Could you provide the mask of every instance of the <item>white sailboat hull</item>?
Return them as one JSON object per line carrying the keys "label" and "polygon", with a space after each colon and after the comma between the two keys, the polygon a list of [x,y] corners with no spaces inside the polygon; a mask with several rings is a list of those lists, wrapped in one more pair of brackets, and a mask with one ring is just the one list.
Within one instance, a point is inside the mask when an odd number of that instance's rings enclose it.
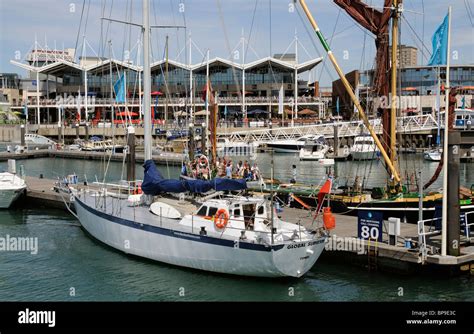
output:
{"label": "white sailboat hull", "polygon": [[76,197],[75,206],[78,217],[85,230],[98,240],[122,252],[174,265],[213,272],[247,276],[278,277],[288,276],[299,277],[311,269],[319,257],[325,246],[326,236],[306,242],[268,246],[236,240],[230,240],[194,234],[160,227],[156,225],[142,224],[116,217],[96,210]]}

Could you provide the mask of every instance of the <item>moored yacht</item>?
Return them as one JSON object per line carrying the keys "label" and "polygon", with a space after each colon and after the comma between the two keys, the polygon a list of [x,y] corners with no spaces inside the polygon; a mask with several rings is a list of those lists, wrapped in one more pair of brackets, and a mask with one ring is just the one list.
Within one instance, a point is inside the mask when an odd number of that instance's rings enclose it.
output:
{"label": "moored yacht", "polygon": [[380,152],[375,143],[374,139],[369,135],[360,135],[355,137],[353,146],[351,147],[350,152],[353,160],[375,160]]}
{"label": "moored yacht", "polygon": [[18,197],[25,191],[26,187],[25,181],[21,178],[15,174],[8,172],[2,172],[0,175],[0,208],[4,209],[5,208],[9,208]]}
{"label": "moored yacht", "polygon": [[267,147],[273,149],[274,152],[279,153],[296,153],[300,151],[300,150],[305,144],[307,140],[314,140],[320,137],[317,135],[305,135],[295,139],[287,139],[271,141],[266,143]]}
{"label": "moored yacht", "polygon": [[325,159],[326,155],[330,149],[329,145],[326,142],[324,136],[322,136],[316,139],[306,139],[304,146],[300,149],[299,156],[299,160],[318,160]]}
{"label": "moored yacht", "polygon": [[[197,180],[171,180],[163,178],[152,161],[146,161],[145,166],[145,178],[141,188],[145,195],[130,195],[127,199],[109,196],[106,191],[73,191],[74,205],[81,224],[93,237],[123,252],[174,265],[214,272],[248,276],[276,277],[283,276],[300,277],[313,267],[323,250],[328,233],[323,227],[309,230],[297,224],[282,221],[273,210],[270,201],[262,197],[252,197],[233,195],[223,195],[222,191],[246,189],[245,180],[215,179],[211,181]],[[214,195],[203,197],[203,201],[182,198],[185,193],[207,192],[211,190],[217,191]],[[181,198],[170,197],[169,193],[179,193]],[[146,201],[146,197],[151,198],[151,206]]]}

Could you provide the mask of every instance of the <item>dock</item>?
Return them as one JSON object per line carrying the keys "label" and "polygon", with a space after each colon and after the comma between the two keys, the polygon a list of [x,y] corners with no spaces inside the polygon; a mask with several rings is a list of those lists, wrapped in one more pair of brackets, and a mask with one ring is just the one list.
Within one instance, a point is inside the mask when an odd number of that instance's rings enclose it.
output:
{"label": "dock", "polygon": [[[0,152],[0,161],[6,161],[9,159],[21,160],[39,158],[63,158],[70,159],[93,160],[108,160],[122,162],[125,154],[121,153],[94,152],[88,151],[72,151],[62,150],[41,149],[37,150],[31,150],[21,153]],[[165,165],[181,166],[182,159],[175,156],[167,156],[153,155],[152,158],[156,164]],[[144,153],[137,152],[135,160],[138,163],[144,163]]]}
{"label": "dock", "polygon": [[[389,240],[387,222],[384,222],[382,241],[362,240],[357,237],[358,224],[357,217],[334,214],[336,221],[336,227],[332,231],[322,258],[328,261],[337,261],[345,264],[361,266],[374,271],[394,272],[404,274],[411,274],[426,271],[439,271],[450,274],[458,273],[462,271],[469,271],[474,275],[474,246],[470,246],[474,241],[472,234],[469,238],[463,237],[461,241],[461,256],[440,256],[436,251],[440,246],[440,235],[429,237],[427,243],[427,252],[421,252],[417,246],[418,236],[417,226],[413,224],[401,223],[400,228],[400,235],[395,245],[390,245]],[[66,210],[65,203],[70,204],[68,194],[54,190],[55,180],[35,177],[26,177],[27,191],[24,198],[18,201],[17,205],[54,208]],[[311,211],[285,207],[280,214],[282,219],[298,223],[309,228],[316,226]],[[75,184],[75,188],[87,187],[83,184]],[[99,188],[93,184],[88,184],[87,188]],[[407,241],[411,242],[412,246],[408,249]]]}

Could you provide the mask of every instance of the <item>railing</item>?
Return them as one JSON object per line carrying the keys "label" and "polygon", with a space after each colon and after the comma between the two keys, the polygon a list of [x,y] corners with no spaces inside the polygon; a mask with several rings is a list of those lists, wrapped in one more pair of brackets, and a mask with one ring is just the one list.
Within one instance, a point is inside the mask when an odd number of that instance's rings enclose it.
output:
{"label": "railing", "polygon": [[[334,138],[334,127],[338,126],[338,137],[353,137],[359,135],[361,132],[362,121],[331,122],[319,123],[322,121],[316,121],[320,124],[304,125],[295,125],[288,127],[272,128],[248,130],[240,130],[229,132],[229,139],[234,141],[255,142],[263,143],[280,139],[292,139],[307,135],[325,136],[327,138]],[[397,122],[399,133],[410,133],[435,129],[437,128],[438,124],[431,114],[427,115],[411,116],[400,117]],[[381,119],[374,119],[369,121],[377,134],[382,134]]]}
{"label": "railing", "polygon": [[[172,97],[168,98],[160,97],[158,100],[158,105],[163,106],[167,104],[181,106],[191,105],[190,99],[186,97]],[[70,108],[77,108],[79,106],[84,107],[85,103],[85,100],[84,96],[70,96],[62,97],[63,104]],[[267,104],[271,103],[277,105],[279,101],[278,97],[252,97],[248,96],[245,98],[246,104],[260,104]],[[93,97],[89,96],[87,102],[88,106],[91,107],[98,105],[116,105],[115,99]],[[309,96],[298,97],[298,104],[319,104],[324,105],[324,102],[321,98]],[[238,97],[217,97],[217,103],[224,104],[230,103],[235,104],[242,104],[242,99]],[[31,97],[26,100],[18,101],[11,106],[22,107],[26,104],[30,107],[35,107],[37,104],[37,100],[35,97]],[[55,106],[59,104],[57,99],[48,99],[40,98],[40,106],[44,106],[51,105]],[[199,95],[193,98],[193,104],[202,106],[206,104]],[[127,105],[139,105],[141,100],[137,98],[127,98]],[[290,97],[285,97],[283,103],[287,105],[292,105],[294,102],[294,98]],[[155,99],[152,97],[152,107],[155,103]],[[73,102],[67,102],[69,98]]]}
{"label": "railing", "polygon": [[425,230],[425,223],[431,223],[442,220],[440,219],[442,218],[431,218],[433,219],[428,219],[422,220],[417,222],[418,230],[418,240],[421,258],[421,259],[423,263],[426,259],[427,255],[427,248],[426,237],[429,236],[442,234],[440,230],[436,230],[432,231],[433,225],[429,226],[430,230],[428,231]]}
{"label": "railing", "polygon": [[471,223],[469,223],[469,218],[468,220],[469,215],[474,214],[474,211],[472,211],[464,213],[464,224],[460,226],[463,227],[464,227],[465,237],[469,239],[470,238],[471,230],[471,226],[474,226],[474,221]]}

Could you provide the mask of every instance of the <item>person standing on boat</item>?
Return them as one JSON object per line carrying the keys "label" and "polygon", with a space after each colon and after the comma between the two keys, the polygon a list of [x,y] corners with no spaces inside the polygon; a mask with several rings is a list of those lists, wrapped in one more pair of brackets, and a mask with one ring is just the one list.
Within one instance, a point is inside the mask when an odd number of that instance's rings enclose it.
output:
{"label": "person standing on boat", "polygon": [[226,173],[226,177],[230,179],[232,178],[232,165],[230,161],[229,162],[227,165],[225,169]]}
{"label": "person standing on boat", "polygon": [[183,161],[181,169],[181,175],[183,176],[187,176],[187,170],[186,165]]}
{"label": "person standing on boat", "polygon": [[296,183],[297,172],[296,165],[293,165],[292,168],[292,180],[291,178],[290,183]]}

